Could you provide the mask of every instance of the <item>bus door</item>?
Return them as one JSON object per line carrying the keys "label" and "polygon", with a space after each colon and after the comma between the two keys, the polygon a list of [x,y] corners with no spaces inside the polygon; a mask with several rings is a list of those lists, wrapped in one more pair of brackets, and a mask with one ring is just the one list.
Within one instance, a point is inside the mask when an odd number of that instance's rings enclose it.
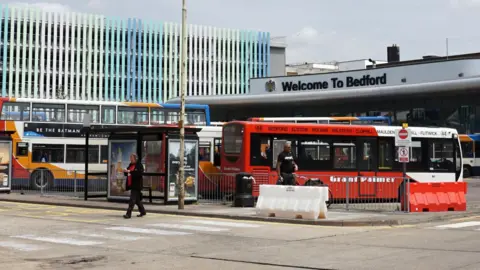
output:
{"label": "bus door", "polygon": [[358,196],[360,199],[366,197],[376,197],[377,193],[377,170],[378,166],[377,165],[378,161],[377,156],[378,151],[377,148],[377,138],[359,137],[357,140],[357,158],[358,180],[359,184],[357,185],[358,189]]}
{"label": "bus door", "polygon": [[0,192],[10,192],[11,188],[11,184],[12,156],[12,142],[10,137],[0,137]]}

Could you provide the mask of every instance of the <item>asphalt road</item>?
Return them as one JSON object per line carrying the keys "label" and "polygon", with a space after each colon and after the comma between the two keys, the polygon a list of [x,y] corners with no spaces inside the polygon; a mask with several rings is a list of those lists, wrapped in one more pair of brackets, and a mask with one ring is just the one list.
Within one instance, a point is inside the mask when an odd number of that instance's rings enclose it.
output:
{"label": "asphalt road", "polygon": [[420,269],[480,269],[480,216],[461,220],[415,226],[385,227],[326,227],[226,220],[150,214],[142,218],[122,219],[123,212],[117,211],[74,208],[1,202],[0,215],[0,266],[4,269],[14,270],[19,269],[227,269]]}

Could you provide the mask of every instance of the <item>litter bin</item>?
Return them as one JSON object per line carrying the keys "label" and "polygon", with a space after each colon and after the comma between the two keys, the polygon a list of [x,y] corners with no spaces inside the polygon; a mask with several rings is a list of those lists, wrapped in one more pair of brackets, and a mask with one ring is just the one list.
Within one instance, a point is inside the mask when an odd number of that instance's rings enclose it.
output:
{"label": "litter bin", "polygon": [[253,188],[253,176],[250,174],[244,173],[240,173],[236,175],[236,183],[235,194],[234,207],[254,207],[254,198],[252,194]]}

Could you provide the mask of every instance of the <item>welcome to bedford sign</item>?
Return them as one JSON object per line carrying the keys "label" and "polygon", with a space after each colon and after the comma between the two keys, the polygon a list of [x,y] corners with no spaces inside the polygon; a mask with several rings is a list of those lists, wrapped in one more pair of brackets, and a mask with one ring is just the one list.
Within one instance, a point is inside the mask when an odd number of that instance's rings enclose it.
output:
{"label": "welcome to bedford sign", "polygon": [[[292,80],[287,80],[283,79],[280,83],[280,85],[277,85],[276,81],[272,79],[265,81],[265,91],[272,92],[277,90],[281,90],[283,92],[297,91],[320,90],[348,88],[356,87],[375,86],[387,85],[387,73],[383,73],[382,75],[378,76],[371,76],[367,74],[360,77],[351,76],[339,77],[333,77],[325,80],[321,80],[309,81],[300,79],[298,80],[293,80],[294,77],[290,77]],[[288,76],[283,78],[289,78]],[[303,76],[298,76],[301,78]]]}

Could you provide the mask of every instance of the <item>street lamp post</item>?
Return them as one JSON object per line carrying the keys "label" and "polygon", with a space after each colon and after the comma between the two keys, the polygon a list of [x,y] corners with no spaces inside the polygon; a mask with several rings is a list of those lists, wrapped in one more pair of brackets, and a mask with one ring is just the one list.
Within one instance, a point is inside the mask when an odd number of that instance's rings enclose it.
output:
{"label": "street lamp post", "polygon": [[87,201],[88,199],[88,170],[89,170],[88,166],[89,162],[88,158],[89,140],[91,125],[91,118],[90,114],[84,114],[83,125],[82,131],[85,135],[85,144],[84,149],[85,153],[84,155],[85,159],[84,163],[85,165],[84,180],[84,200]]}
{"label": "street lamp post", "polygon": [[184,182],[185,148],[185,131],[184,127],[185,111],[185,93],[187,84],[186,83],[186,64],[187,46],[186,23],[187,15],[186,4],[186,0],[182,0],[182,27],[181,36],[182,40],[181,55],[181,68],[180,72],[181,80],[181,86],[180,90],[181,104],[180,103],[181,110],[179,123],[180,133],[180,147],[179,182],[178,205],[178,209],[184,209],[184,199],[185,195]]}

